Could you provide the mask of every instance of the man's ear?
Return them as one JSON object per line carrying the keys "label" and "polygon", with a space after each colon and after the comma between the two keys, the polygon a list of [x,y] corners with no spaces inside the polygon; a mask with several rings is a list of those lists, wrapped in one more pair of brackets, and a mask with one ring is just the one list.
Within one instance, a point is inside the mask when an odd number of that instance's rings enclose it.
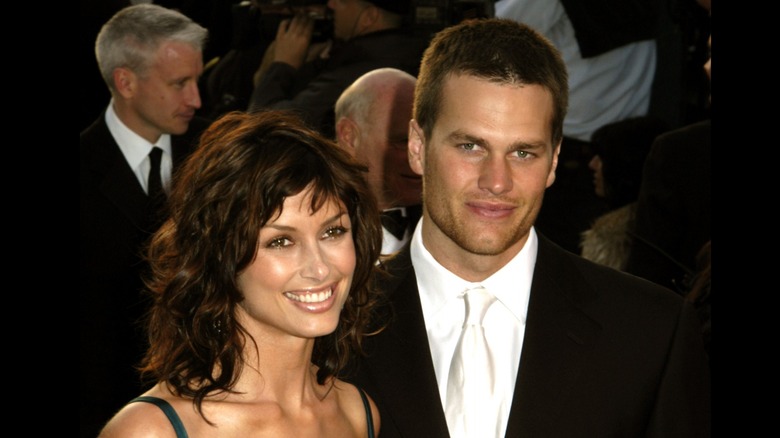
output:
{"label": "man's ear", "polygon": [[354,121],[347,117],[340,117],[335,126],[336,132],[336,138],[339,145],[349,152],[353,154],[355,153],[357,133],[358,127]]}
{"label": "man's ear", "polygon": [[562,140],[561,140],[556,147],[553,148],[552,155],[552,159],[550,171],[547,178],[546,188],[549,188],[554,182],[556,178],[556,171],[560,152],[561,148]]}
{"label": "man's ear", "polygon": [[376,26],[380,19],[380,12],[377,6],[369,3],[368,6],[363,9],[358,16],[358,20],[357,27],[362,33],[364,29],[372,29]]}
{"label": "man's ear", "polygon": [[126,68],[120,67],[113,70],[113,79],[116,90],[123,98],[130,98],[135,94],[137,86],[137,77],[134,72]]}
{"label": "man's ear", "polygon": [[411,119],[409,127],[408,152],[408,158],[411,169],[416,173],[422,175],[424,167],[425,140],[423,131],[416,121],[417,120]]}

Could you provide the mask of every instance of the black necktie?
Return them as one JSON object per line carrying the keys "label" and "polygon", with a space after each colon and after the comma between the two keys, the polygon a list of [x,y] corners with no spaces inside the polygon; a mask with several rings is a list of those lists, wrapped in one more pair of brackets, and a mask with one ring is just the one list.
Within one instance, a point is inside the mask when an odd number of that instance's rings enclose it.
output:
{"label": "black necktie", "polygon": [[161,173],[161,161],[163,150],[155,145],[149,154],[150,162],[151,163],[150,170],[148,177],[148,195],[150,199],[154,199],[159,196],[164,196],[163,193]]}
{"label": "black necktie", "polygon": [[400,208],[388,211],[383,211],[381,214],[381,220],[383,227],[396,237],[396,238],[401,241],[409,224],[409,217],[404,217]]}

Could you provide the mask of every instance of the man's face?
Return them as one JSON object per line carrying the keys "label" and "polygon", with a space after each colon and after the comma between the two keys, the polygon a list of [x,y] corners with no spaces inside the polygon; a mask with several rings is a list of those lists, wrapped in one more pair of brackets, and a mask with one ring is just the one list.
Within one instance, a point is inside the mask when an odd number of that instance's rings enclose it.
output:
{"label": "man's face", "polygon": [[335,39],[346,41],[358,35],[363,30],[359,28],[359,21],[365,9],[372,5],[360,0],[328,0],[327,5],[333,12],[333,35]]}
{"label": "man's face", "polygon": [[377,197],[382,209],[398,206],[418,205],[421,201],[421,177],[410,169],[407,149],[409,121],[412,117],[414,83],[400,85],[392,90],[385,90],[375,101],[371,111],[366,118],[369,122],[359,128],[360,136],[355,152],[357,158],[368,165],[370,171],[367,178],[372,190]]}
{"label": "man's face", "polygon": [[544,192],[554,181],[559,145],[552,145],[551,123],[553,112],[553,101],[549,91],[538,85],[517,86],[492,83],[475,76],[451,76],[445,80],[440,115],[432,129],[431,138],[426,139],[416,120],[411,122],[409,147],[411,168],[423,175],[423,201],[428,223],[424,222],[423,235],[425,246],[437,259],[458,257],[458,255],[514,256],[523,246],[541,207]]}
{"label": "man's face", "polygon": [[166,133],[176,135],[185,133],[196,111],[201,105],[197,81],[203,71],[202,53],[191,45],[179,42],[166,42],[157,50],[156,59],[144,74],[135,76],[135,87],[130,102],[134,117],[140,123],[139,134],[153,142],[162,134]]}

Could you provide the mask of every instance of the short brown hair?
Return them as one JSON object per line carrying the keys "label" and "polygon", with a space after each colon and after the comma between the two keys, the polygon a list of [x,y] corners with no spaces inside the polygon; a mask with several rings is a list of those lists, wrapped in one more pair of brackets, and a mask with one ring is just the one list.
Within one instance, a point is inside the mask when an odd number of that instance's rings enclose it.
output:
{"label": "short brown hair", "polygon": [[523,85],[541,85],[551,92],[554,105],[551,125],[553,145],[557,145],[563,136],[563,123],[568,107],[568,78],[565,64],[559,52],[547,38],[527,25],[508,19],[485,18],[467,20],[438,32],[432,40],[423,57],[415,93],[414,118],[429,138],[440,111],[443,85],[448,76],[459,75],[475,76],[499,83]]}

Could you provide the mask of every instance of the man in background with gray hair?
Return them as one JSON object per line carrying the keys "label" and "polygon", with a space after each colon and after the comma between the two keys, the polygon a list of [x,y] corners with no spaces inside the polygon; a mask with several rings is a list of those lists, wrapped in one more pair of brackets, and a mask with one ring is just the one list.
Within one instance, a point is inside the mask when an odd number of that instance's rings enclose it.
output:
{"label": "man in background with gray hair", "polygon": [[367,181],[382,211],[383,235],[382,254],[390,254],[402,248],[409,240],[421,213],[422,178],[410,168],[408,158],[408,127],[411,119],[416,78],[402,70],[391,68],[380,68],[364,74],[345,90],[338,99],[335,106],[336,124],[336,138],[339,144],[351,152],[357,159],[368,166]]}
{"label": "man in background with gray hair", "polygon": [[80,436],[95,437],[103,425],[127,400],[141,391],[140,379],[134,367],[139,361],[146,342],[140,321],[146,309],[141,280],[147,266],[142,259],[145,241],[164,217],[165,192],[174,170],[190,153],[200,132],[208,125],[208,121],[194,118],[201,103],[197,82],[203,71],[202,51],[207,37],[207,30],[179,12],[150,4],[141,4],[121,9],[103,26],[97,38],[95,51],[101,74],[111,93],[111,100],[106,109],[94,123],[80,133],[80,375],[81,381]]}

